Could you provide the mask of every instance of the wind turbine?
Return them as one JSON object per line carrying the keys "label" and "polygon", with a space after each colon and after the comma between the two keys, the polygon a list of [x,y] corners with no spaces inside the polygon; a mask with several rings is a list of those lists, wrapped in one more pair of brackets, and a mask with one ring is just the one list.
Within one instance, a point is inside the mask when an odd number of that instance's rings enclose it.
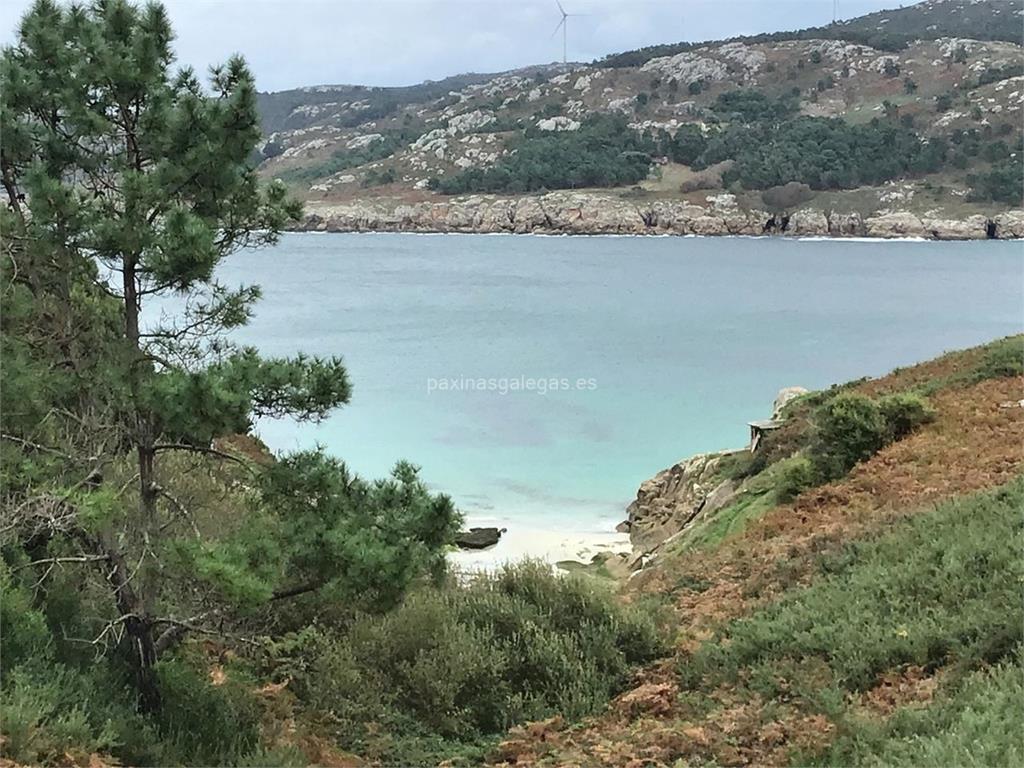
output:
{"label": "wind turbine", "polygon": [[559,0],[555,0],[562,17],[552,34],[553,38],[561,28],[563,35],[563,63],[567,63],[567,19],[571,17],[584,15],[585,14],[567,13]]}

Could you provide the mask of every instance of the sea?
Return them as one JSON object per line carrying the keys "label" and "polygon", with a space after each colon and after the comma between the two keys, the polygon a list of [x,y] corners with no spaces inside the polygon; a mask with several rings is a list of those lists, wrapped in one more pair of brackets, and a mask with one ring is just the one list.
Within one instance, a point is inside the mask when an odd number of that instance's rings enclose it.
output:
{"label": "sea", "polygon": [[583,532],[612,531],[642,481],[690,454],[745,445],[750,420],[768,418],[777,390],[793,385],[813,389],[868,376],[1024,330],[1024,246],[1015,242],[938,242],[749,238],[295,233],[266,249],[235,254],[217,274],[224,285],[259,284],[264,292],[251,323],[233,337],[272,356],[343,356],[353,387],[352,401],[318,424],[266,419],[255,426],[258,434],[276,453],[321,447],[367,478],[385,477],[398,459],[412,461],[429,487],[450,495],[472,524]]}

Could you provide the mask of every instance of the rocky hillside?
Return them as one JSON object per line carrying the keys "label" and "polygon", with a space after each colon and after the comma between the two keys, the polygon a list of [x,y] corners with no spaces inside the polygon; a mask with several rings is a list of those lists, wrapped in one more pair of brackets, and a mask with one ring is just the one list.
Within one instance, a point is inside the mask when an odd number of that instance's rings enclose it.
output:
{"label": "rocky hillside", "polygon": [[407,88],[318,87],[260,96],[267,138],[262,146],[262,174],[283,181],[308,202],[310,228],[354,230],[736,233],[787,232],[878,236],[1019,237],[1024,229],[1020,217],[995,218],[1021,205],[1024,3],[1020,0],[933,0],[889,13],[874,14],[824,28],[713,43],[670,45],[612,56],[592,64],[549,65],[495,75],[466,75]]}
{"label": "rocky hillside", "polygon": [[1017,731],[1022,690],[1021,525],[1024,418],[1024,337],[1016,336],[903,369],[881,378],[856,381],[821,392],[785,391],[776,402],[777,425],[755,449],[694,456],[644,482],[630,511],[631,534],[638,549],[629,563],[605,558],[594,574],[627,576],[622,594],[630,603],[660,607],[673,643],[669,656],[648,666],[602,714],[570,727],[557,718],[514,729],[491,757],[494,765],[564,766],[788,765],[995,766],[1019,764],[1024,748]]}

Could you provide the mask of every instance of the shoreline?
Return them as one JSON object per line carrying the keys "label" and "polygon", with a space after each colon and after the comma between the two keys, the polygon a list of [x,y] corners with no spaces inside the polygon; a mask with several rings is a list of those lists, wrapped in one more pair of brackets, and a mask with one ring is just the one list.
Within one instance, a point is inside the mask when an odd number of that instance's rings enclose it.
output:
{"label": "shoreline", "polygon": [[1024,240],[1024,233],[993,237],[981,236],[938,236],[895,234],[868,235],[864,234],[813,234],[765,233],[759,234],[739,232],[702,233],[653,231],[649,232],[610,232],[598,230],[556,230],[536,229],[523,231],[482,229],[442,229],[390,227],[350,227],[307,228],[296,227],[285,230],[286,234],[348,234],[371,235],[394,234],[429,236],[456,236],[567,237],[717,239],[784,240],[798,242],[919,242],[926,243],[986,241],[1008,242]]}
{"label": "shoreline", "polygon": [[537,559],[549,563],[554,567],[560,562],[570,561],[586,565],[599,553],[610,552],[627,554],[633,551],[628,534],[614,531],[582,530],[570,530],[514,524],[502,536],[498,543],[489,548],[476,550],[454,550],[448,554],[448,562],[456,572],[466,573],[493,569],[507,563],[512,563],[527,559]]}
{"label": "shoreline", "polygon": [[984,242],[1013,242],[1024,237],[994,238],[937,239],[918,236],[886,237],[813,235],[728,234],[712,235],[657,233],[553,232],[534,231],[528,232],[496,231],[434,231],[391,229],[323,229],[313,230],[291,229],[281,233],[287,235],[354,235],[367,236],[396,235],[430,237],[473,237],[554,238],[661,239],[704,239],[783,240],[808,243],[815,242],[875,243],[880,242],[925,243],[958,243],[975,241]]}
{"label": "shoreline", "polygon": [[808,207],[782,212],[740,208],[734,195],[726,193],[707,197],[707,206],[679,200],[630,200],[606,194],[559,192],[510,199],[481,195],[446,200],[409,203],[391,199],[354,200],[340,203],[309,201],[305,218],[289,229],[295,232],[450,234],[563,236],[570,235],[599,236],[741,237],[794,239],[963,241],[972,240],[1016,240],[1024,238],[1024,209],[996,209],[968,215],[944,214],[939,208],[919,215],[906,210],[883,209],[867,215]]}

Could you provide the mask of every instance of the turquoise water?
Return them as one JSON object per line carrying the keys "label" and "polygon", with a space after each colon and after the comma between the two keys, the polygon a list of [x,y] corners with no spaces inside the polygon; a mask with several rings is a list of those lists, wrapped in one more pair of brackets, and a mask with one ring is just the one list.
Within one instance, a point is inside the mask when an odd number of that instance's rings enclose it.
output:
{"label": "turquoise water", "polygon": [[263,421],[257,431],[275,451],[322,445],[365,476],[382,476],[401,457],[420,464],[430,486],[449,493],[471,518],[521,521],[576,530],[606,529],[619,520],[641,481],[690,453],[744,445],[748,420],[767,417],[778,388],[793,385],[817,388],[921,360],[1023,329],[1024,252],[1016,242],[938,243],[685,238],[292,234],[273,249],[235,256],[219,274],[224,283],[258,282],[265,292],[251,325],[237,336],[271,354],[343,355],[354,385],[353,401],[319,426]]}

